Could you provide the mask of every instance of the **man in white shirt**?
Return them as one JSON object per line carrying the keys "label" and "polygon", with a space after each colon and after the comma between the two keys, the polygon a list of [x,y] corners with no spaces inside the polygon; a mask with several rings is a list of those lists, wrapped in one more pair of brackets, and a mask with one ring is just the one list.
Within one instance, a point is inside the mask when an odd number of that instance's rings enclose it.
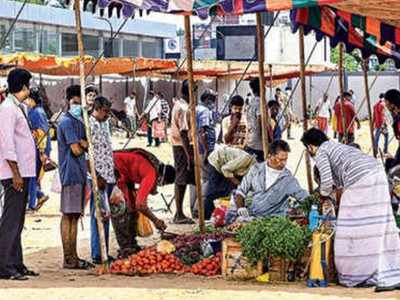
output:
{"label": "man in white shirt", "polygon": [[128,127],[132,132],[133,134],[136,130],[136,122],[138,113],[136,103],[136,94],[133,90],[132,92],[129,96],[125,98],[124,102],[125,108],[125,112],[127,116],[128,122]]}
{"label": "man in white shirt", "polygon": [[323,98],[319,101],[317,106],[315,110],[315,114],[317,115],[317,127],[326,134],[327,134],[328,130],[328,122],[331,117],[332,112],[331,111],[330,105],[327,93],[324,93]]}
{"label": "man in white shirt", "polygon": [[[159,96],[155,93],[154,96],[150,101],[147,106],[144,112],[148,122],[148,126],[147,133],[148,143],[147,147],[148,147],[152,146],[153,140],[153,129],[152,131],[153,122],[157,121],[160,116],[161,118],[161,113],[162,109],[161,102]],[[155,146],[158,147],[160,144],[160,139],[158,138],[154,138],[155,142]]]}

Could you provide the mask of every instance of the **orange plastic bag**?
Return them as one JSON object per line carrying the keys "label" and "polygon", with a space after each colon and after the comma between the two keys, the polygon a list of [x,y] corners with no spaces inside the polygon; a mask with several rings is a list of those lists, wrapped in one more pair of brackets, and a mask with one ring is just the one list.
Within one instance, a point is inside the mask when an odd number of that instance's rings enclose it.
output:
{"label": "orange plastic bag", "polygon": [[138,218],[137,233],[139,237],[148,237],[152,235],[153,233],[153,228],[151,224],[151,222],[146,216],[141,213],[140,212]]}

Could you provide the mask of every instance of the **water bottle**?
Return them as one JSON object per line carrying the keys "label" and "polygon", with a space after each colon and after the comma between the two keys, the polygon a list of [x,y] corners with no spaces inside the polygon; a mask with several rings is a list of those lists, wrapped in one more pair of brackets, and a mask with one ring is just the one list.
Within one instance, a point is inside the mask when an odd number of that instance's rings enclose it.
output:
{"label": "water bottle", "polygon": [[318,222],[319,214],[317,205],[312,205],[311,210],[309,214],[309,224],[308,226],[310,231],[315,231],[318,227]]}

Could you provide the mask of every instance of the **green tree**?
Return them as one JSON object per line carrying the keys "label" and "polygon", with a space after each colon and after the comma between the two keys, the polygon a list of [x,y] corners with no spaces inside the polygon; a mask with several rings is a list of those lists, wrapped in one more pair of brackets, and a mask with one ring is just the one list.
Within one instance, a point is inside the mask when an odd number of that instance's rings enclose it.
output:
{"label": "green tree", "polygon": [[[357,71],[361,70],[361,58],[354,50],[352,54],[345,53],[344,58],[344,66],[346,71],[351,71],[349,72]],[[338,47],[331,49],[331,62],[338,65],[339,61],[339,47]]]}

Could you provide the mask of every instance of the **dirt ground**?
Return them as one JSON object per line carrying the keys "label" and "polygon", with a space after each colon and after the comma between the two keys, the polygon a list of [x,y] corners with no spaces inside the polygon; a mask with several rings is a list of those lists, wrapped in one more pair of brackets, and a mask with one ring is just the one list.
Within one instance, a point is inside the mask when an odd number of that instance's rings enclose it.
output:
{"label": "dirt ground", "polygon": [[[146,277],[129,277],[108,275],[99,277],[92,272],[82,271],[68,271],[61,268],[62,251],[59,230],[59,195],[50,192],[51,199],[46,204],[39,213],[27,215],[26,225],[23,234],[25,261],[28,266],[41,273],[41,277],[22,282],[0,281],[0,300],[16,299],[39,299],[43,300],[52,299],[129,299],[139,296],[143,299],[246,299],[291,299],[295,296],[298,300],[309,299],[373,299],[377,298],[392,299],[400,299],[400,292],[375,294],[372,289],[350,289],[334,286],[323,289],[308,289],[303,282],[291,284],[262,284],[252,281],[248,282],[226,281],[219,277],[213,278],[206,278],[189,275],[176,276],[170,275],[157,275]],[[156,210],[158,215],[168,222],[168,231],[177,233],[191,231],[194,227],[189,225],[177,226],[171,224],[172,214],[164,210],[165,206],[159,194],[151,197],[149,202],[151,207]],[[82,258],[90,259],[90,236],[89,216],[82,219],[82,224],[79,234],[79,251]],[[303,151],[303,147],[299,141],[301,134],[301,128],[296,126],[294,135],[296,139],[289,141],[292,149],[287,167],[294,172]],[[160,148],[148,148],[165,162],[172,163],[171,145],[163,143]],[[363,128],[357,135],[357,142],[361,144],[363,151],[368,152],[371,144],[368,132],[367,124],[363,124]],[[303,187],[306,187],[305,165],[303,160],[296,175]],[[48,173],[44,180],[44,190],[49,192],[54,174]],[[159,240],[160,235],[156,234],[150,238],[139,240],[141,244],[152,244]],[[159,189],[168,199],[173,196],[173,185]],[[135,138],[129,146],[144,147],[146,143],[145,138]],[[123,137],[114,137],[113,141],[115,149],[121,148],[125,141]],[[116,245],[115,240],[111,232],[111,255],[115,254]],[[396,147],[397,142],[392,142],[391,148],[392,154]],[[189,216],[188,202],[186,200],[186,211]],[[57,148],[54,144],[53,150]]]}

